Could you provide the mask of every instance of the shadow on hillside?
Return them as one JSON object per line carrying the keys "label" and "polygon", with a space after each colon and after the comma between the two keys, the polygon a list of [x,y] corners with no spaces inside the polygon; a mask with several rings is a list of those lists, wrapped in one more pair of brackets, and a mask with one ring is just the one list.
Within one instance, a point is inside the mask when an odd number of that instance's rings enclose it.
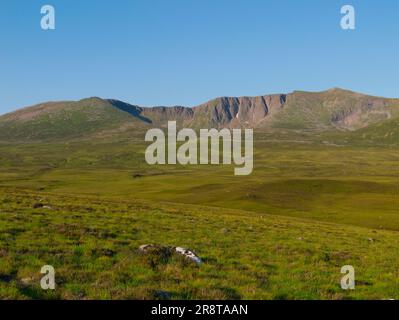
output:
{"label": "shadow on hillside", "polygon": [[120,110],[130,114],[131,115],[147,123],[152,123],[152,121],[148,118],[141,115],[139,110],[137,106],[131,105],[127,103],[117,100],[109,100],[110,103],[115,107]]}

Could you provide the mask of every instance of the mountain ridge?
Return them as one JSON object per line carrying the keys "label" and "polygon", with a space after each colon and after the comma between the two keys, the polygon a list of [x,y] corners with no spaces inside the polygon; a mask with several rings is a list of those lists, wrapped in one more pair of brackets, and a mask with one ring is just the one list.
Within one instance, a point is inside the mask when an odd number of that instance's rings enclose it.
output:
{"label": "mountain ridge", "polygon": [[316,130],[320,131],[335,130],[353,131],[399,117],[399,99],[386,98],[367,95],[339,88],[333,88],[329,90],[318,92],[295,91],[285,94],[273,94],[257,96],[226,97],[222,96],[193,107],[177,106],[168,107],[164,106],[143,107],[114,99],[104,99],[97,97],[86,98],[76,101],[47,102],[24,108],[0,116],[0,139],[5,140],[14,138],[19,139],[40,139],[48,137],[67,137],[87,135],[106,130],[124,130],[132,127],[139,129],[151,126],[166,127],[167,121],[176,120],[179,126],[197,128],[238,128]]}

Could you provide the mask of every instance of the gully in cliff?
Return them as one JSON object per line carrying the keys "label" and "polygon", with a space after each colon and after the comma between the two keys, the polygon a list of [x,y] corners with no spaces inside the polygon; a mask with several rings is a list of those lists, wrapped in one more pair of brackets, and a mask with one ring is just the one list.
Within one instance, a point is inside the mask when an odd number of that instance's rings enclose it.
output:
{"label": "gully in cliff", "polygon": [[[244,156],[242,156],[242,134],[241,129],[224,129],[220,130],[214,129],[199,129],[199,138],[193,129],[185,128],[177,132],[176,125],[176,121],[169,121],[168,125],[167,140],[164,132],[160,129],[152,129],[148,130],[144,140],[154,142],[146,149],[145,158],[148,164],[152,165],[159,164],[174,164],[178,163],[183,165],[210,164],[220,164],[220,139],[223,143],[222,154],[222,164],[229,165],[233,163],[237,166],[241,166],[234,169],[235,175],[248,175],[252,173],[253,167],[253,129],[245,129],[244,140]],[[177,149],[177,142],[183,143]],[[198,142],[199,144],[199,160],[198,157]],[[209,149],[211,154],[209,163]]]}

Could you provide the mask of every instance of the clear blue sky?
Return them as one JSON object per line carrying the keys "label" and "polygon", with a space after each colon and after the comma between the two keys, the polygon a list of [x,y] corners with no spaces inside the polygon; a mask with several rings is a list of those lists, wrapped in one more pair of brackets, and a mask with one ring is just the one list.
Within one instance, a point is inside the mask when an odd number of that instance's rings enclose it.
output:
{"label": "clear blue sky", "polygon": [[[399,97],[399,0],[387,0],[177,0],[0,0],[0,114],[24,106],[50,100],[78,99],[91,96],[114,98],[141,105],[195,105],[218,96],[256,95],[301,90],[317,91],[336,86],[382,96]],[[345,31],[340,28],[340,7],[345,4],[353,4],[356,10],[356,31]],[[56,10],[56,31],[43,31],[40,27],[40,7],[46,4],[52,4]]]}

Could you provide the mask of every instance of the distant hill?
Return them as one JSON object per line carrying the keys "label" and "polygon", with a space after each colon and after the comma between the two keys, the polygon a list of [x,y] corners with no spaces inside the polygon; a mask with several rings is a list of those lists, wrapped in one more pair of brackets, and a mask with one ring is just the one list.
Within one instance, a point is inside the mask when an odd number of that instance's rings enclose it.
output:
{"label": "distant hill", "polygon": [[117,100],[108,100],[95,97],[78,101],[48,102],[18,110],[0,117],[0,140],[40,140],[67,139],[118,134],[125,132],[141,131],[152,126],[164,127],[168,120],[176,120],[180,126],[196,128],[224,127],[235,128],[240,127],[273,130],[283,130],[330,131],[330,130],[351,131],[363,130],[366,135],[368,126],[382,137],[386,134],[383,128],[387,128],[391,135],[398,135],[397,127],[399,116],[399,99],[392,99],[369,96],[337,88],[321,92],[305,92],[297,91],[287,94],[278,94],[253,97],[221,97],[191,108],[181,106],[169,107],[142,107]]}

